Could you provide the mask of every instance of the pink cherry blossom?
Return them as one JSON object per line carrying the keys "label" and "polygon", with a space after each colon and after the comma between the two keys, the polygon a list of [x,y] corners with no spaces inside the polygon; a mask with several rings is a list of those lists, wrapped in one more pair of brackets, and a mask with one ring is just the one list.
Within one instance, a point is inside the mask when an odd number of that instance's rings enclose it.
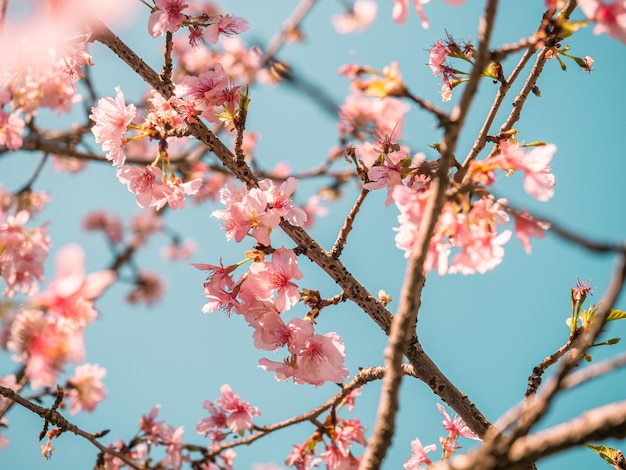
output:
{"label": "pink cherry blossom", "polygon": [[308,383],[318,386],[323,384],[328,381],[336,383],[341,383],[348,377],[349,373],[345,365],[345,347],[340,336],[335,333],[328,333],[324,335],[315,335],[308,340],[304,346],[303,350],[297,355],[297,368],[294,380],[295,383]]}
{"label": "pink cherry blossom", "polygon": [[182,0],[155,0],[155,5],[157,9],[152,12],[149,18],[148,29],[152,37],[157,37],[162,35],[166,32],[174,33],[180,28],[187,17],[182,11],[189,6]]}
{"label": "pink cherry blossom", "polygon": [[62,372],[66,363],[82,361],[84,353],[82,330],[78,328],[75,322],[67,318],[55,318],[50,315],[46,315],[42,309],[21,309],[12,322],[7,343],[7,349],[16,353],[12,359],[26,365],[25,373],[28,378],[33,389],[41,387],[53,387],[57,381],[57,373]]}
{"label": "pink cherry blossom", "polygon": [[548,223],[539,221],[535,219],[526,210],[522,213],[514,213],[515,223],[515,234],[521,243],[527,254],[531,253],[530,237],[543,238],[545,237],[545,230],[549,229],[550,225]]}
{"label": "pink cherry blossom", "polygon": [[202,73],[197,76],[185,76],[175,88],[175,95],[182,98],[187,97],[192,98],[201,109],[206,109],[207,106],[220,106],[224,101],[223,90],[228,84],[228,80],[220,63],[216,65],[214,69]]}
{"label": "pink cherry blossom", "polygon": [[406,470],[417,470],[423,462],[428,465],[432,464],[432,461],[425,455],[429,452],[437,450],[437,446],[433,444],[423,447],[421,441],[417,438],[411,442],[412,453],[408,460],[404,463],[403,468]]}
{"label": "pink cherry blossom", "polygon": [[153,234],[163,231],[163,221],[155,209],[148,209],[140,212],[131,218],[129,225],[133,232],[132,246],[138,248],[145,244],[148,238]]}
{"label": "pink cherry blossom", "polygon": [[226,424],[233,432],[242,434],[246,430],[252,428],[252,420],[254,416],[260,416],[260,412],[258,408],[252,406],[247,402],[240,399],[239,395],[233,394],[232,389],[229,385],[225,384],[220,388],[221,396],[215,402],[227,415]]}
{"label": "pink cherry blossom", "polygon": [[56,258],[56,274],[45,291],[35,297],[33,301],[36,305],[45,306],[49,313],[73,320],[80,329],[96,319],[97,313],[93,306],[93,301],[105,291],[116,278],[115,272],[111,270],[105,270],[86,275],[83,249],[78,245],[69,245],[58,251]]}
{"label": "pink cherry blossom", "polygon": [[332,19],[333,24],[337,32],[341,34],[344,34],[363,31],[373,23],[377,13],[377,6],[375,1],[371,0],[356,0],[352,6],[351,10],[347,14],[335,15]]}
{"label": "pink cherry blossom", "polygon": [[437,403],[437,407],[444,419],[443,424],[444,429],[448,431],[453,436],[452,439],[456,439],[458,436],[476,440],[480,440],[477,434],[472,431],[465,423],[460,417],[455,415],[454,419],[451,419],[449,415],[441,404]]}
{"label": "pink cherry blossom", "polygon": [[121,242],[123,238],[122,233],[122,226],[120,220],[117,216],[110,214],[105,211],[99,210],[101,211],[92,211],[83,218],[82,225],[83,229],[87,231],[102,231],[105,235],[108,241],[113,244]]}
{"label": "pink cherry blossom", "polygon": [[204,35],[204,36],[208,44],[216,44],[218,40],[219,35],[228,36],[239,34],[249,29],[249,23],[242,17],[231,16],[227,14],[219,17],[217,21],[207,26]]}
{"label": "pink cherry blossom", "polygon": [[[392,17],[395,22],[400,23],[404,23],[408,16],[408,6],[409,0],[393,0],[394,4],[392,12]],[[422,6],[430,2],[430,0],[413,0],[412,3],[421,20],[423,29],[427,29],[429,27],[429,23]],[[455,6],[462,5],[467,0],[445,0],[446,2]]]}
{"label": "pink cherry blossom", "polygon": [[606,32],[609,36],[619,39],[622,43],[626,43],[626,0],[617,0],[608,3],[603,0],[579,0],[577,3],[580,9],[590,21],[597,22],[593,32],[597,35]]}
{"label": "pink cherry blossom", "polygon": [[106,374],[106,370],[97,364],[84,364],[77,367],[74,374],[68,381],[70,405],[70,414],[75,414],[82,410],[93,411],[98,403],[105,399],[105,390],[101,381]]}
{"label": "pink cherry blossom", "polygon": [[194,240],[190,239],[185,239],[182,243],[177,240],[175,240],[170,244],[162,248],[161,253],[163,258],[169,261],[181,260],[190,258],[197,250],[197,245]]}
{"label": "pink cherry blossom", "polygon": [[151,305],[161,300],[164,294],[165,286],[159,275],[150,271],[142,271],[137,274],[134,287],[126,297],[127,301],[132,304],[143,302],[148,305]]}
{"label": "pink cherry blossom", "polygon": [[181,426],[175,429],[171,426],[167,425],[163,429],[161,435],[162,443],[166,445],[166,457],[162,460],[161,465],[165,468],[170,468],[174,470],[180,470],[182,466],[182,461],[183,461],[181,452],[183,447],[183,440],[184,428]]}
{"label": "pink cherry blossom", "polygon": [[185,206],[185,195],[194,195],[199,191],[202,184],[202,179],[196,179],[189,181],[183,183],[180,178],[175,178],[174,181],[168,180],[166,184],[169,189],[165,194],[169,207],[174,210],[182,208]]}
{"label": "pink cherry blossom", "polygon": [[502,141],[500,145],[501,149],[501,153],[483,162],[477,163],[477,166],[483,165],[491,168],[495,168],[505,170],[520,170],[524,172],[524,188],[528,194],[540,201],[546,201],[554,195],[555,178],[550,169],[549,164],[556,150],[556,146],[552,144],[543,145],[535,147],[525,154],[519,144]]}
{"label": "pink cherry blossom", "polygon": [[259,186],[266,194],[268,204],[274,209],[274,212],[293,225],[298,226],[302,226],[306,221],[306,214],[303,209],[294,205],[291,200],[291,197],[296,188],[298,182],[296,178],[290,177],[278,186],[271,180],[265,179],[259,182]]}
{"label": "pink cherry blossom", "polygon": [[8,114],[0,107],[0,146],[6,146],[9,150],[14,151],[20,149],[23,143],[22,137],[24,130],[25,122],[20,115],[21,111],[20,109],[14,111]]}
{"label": "pink cherry blossom", "polygon": [[136,194],[136,201],[138,206],[143,208],[154,207],[158,210],[168,203],[168,197],[171,197],[172,189],[167,184],[163,182],[164,177],[161,170],[153,166],[149,165],[143,168],[128,165],[124,165],[117,170],[116,176],[120,182],[127,185],[130,192]]}
{"label": "pink cherry blossom", "polygon": [[120,87],[116,87],[116,98],[114,99],[107,97],[99,99],[97,107],[91,109],[90,117],[95,123],[91,130],[95,137],[96,143],[100,144],[103,150],[107,151],[106,158],[112,161],[114,166],[120,167],[124,164],[125,156],[122,150],[123,143],[123,135],[127,130],[128,126],[136,116],[137,110],[133,104],[126,105],[125,99]]}
{"label": "pink cherry blossom", "polygon": [[13,215],[8,215],[4,223],[0,218],[0,272],[7,285],[3,294],[7,297],[13,297],[18,291],[30,296],[39,290],[36,281],[43,281],[44,263],[47,257],[51,242],[48,236],[45,223],[41,228],[29,228],[25,227],[30,218],[29,212],[22,210]]}
{"label": "pink cherry blossom", "polygon": [[245,283],[246,290],[250,291],[256,294],[257,298],[263,299],[267,299],[273,292],[277,292],[276,303],[277,309],[281,312],[289,309],[300,300],[300,295],[298,287],[291,279],[302,279],[302,274],[298,267],[297,259],[293,251],[281,247],[272,254],[272,258],[270,262],[255,263],[250,267],[248,278]]}
{"label": "pink cherry blossom", "polygon": [[268,210],[267,196],[260,188],[253,188],[249,192],[233,190],[233,186],[227,185],[220,193],[220,199],[227,204],[227,209],[213,211],[212,216],[221,220],[226,224],[222,227],[226,230],[228,240],[234,238],[238,243],[248,234],[255,238],[261,245],[270,246],[270,231],[280,223],[280,216],[276,211]]}

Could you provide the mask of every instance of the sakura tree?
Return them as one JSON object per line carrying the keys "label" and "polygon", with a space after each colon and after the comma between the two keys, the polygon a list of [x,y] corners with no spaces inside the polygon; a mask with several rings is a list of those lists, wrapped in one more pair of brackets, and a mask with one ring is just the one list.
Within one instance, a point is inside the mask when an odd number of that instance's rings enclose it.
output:
{"label": "sakura tree", "polygon": [[618,202],[623,167],[619,120],[624,98],[619,82],[626,39],[626,2],[591,0],[508,2],[423,1],[247,2],[4,0],[2,4],[0,143],[0,274],[3,286],[0,391],[0,460],[3,468],[193,469],[374,468],[500,469],[626,467],[620,448],[626,425],[619,319],[626,318],[619,296],[626,272],[623,238],[626,228]]}

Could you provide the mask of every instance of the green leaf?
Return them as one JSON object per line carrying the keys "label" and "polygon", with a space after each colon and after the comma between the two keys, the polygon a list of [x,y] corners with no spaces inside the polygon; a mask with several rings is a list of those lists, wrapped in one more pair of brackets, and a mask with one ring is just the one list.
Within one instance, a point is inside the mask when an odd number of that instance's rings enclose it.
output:
{"label": "green leaf", "polygon": [[585,446],[598,454],[602,458],[608,462],[612,465],[614,465],[616,456],[618,452],[616,449],[607,446],[599,445],[595,445],[585,444]]}
{"label": "green leaf", "polygon": [[626,319],[626,312],[620,310],[612,309],[607,317],[606,321],[610,321],[617,320]]}
{"label": "green leaf", "polygon": [[596,346],[609,345],[616,344],[622,339],[620,338],[614,338],[610,339],[600,343],[596,343],[591,346]]}

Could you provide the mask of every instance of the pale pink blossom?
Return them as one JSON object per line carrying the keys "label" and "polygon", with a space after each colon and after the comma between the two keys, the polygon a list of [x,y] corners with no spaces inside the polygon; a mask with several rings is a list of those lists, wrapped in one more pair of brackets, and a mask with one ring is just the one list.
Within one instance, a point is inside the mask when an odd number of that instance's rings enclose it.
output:
{"label": "pale pink blossom", "polygon": [[91,109],[90,117],[95,123],[91,130],[95,137],[96,143],[100,144],[103,150],[107,152],[106,158],[112,161],[114,166],[120,167],[124,164],[125,156],[122,150],[124,134],[127,130],[129,125],[135,117],[137,113],[136,107],[132,104],[126,104],[124,96],[120,87],[116,87],[116,98],[114,99],[107,97],[99,99],[97,107]]}
{"label": "pale pink blossom", "polygon": [[227,416],[223,409],[214,405],[212,401],[204,400],[203,407],[210,413],[210,417],[201,419],[197,424],[196,429],[197,433],[206,436],[219,429],[228,427],[227,422]]}
{"label": "pale pink blossom", "polygon": [[260,299],[268,299],[276,291],[276,307],[281,313],[289,309],[300,300],[300,293],[297,285],[290,280],[295,279],[297,280],[302,278],[302,274],[298,267],[297,258],[292,250],[280,247],[272,254],[272,258],[270,262],[253,263],[249,270],[249,274],[245,284],[246,290],[253,292]]}
{"label": "pale pink blossom", "polygon": [[253,425],[252,420],[254,416],[260,416],[259,408],[251,406],[248,402],[241,400],[239,394],[234,394],[231,388],[227,383],[220,388],[221,397],[214,402],[227,414],[226,424],[233,432],[241,434],[246,430],[250,429]]}
{"label": "pale pink blossom", "polygon": [[82,225],[83,229],[87,231],[102,231],[105,235],[108,241],[113,244],[118,243],[122,241],[122,227],[120,219],[116,216],[108,213],[105,211],[101,210],[99,211],[92,211],[83,218]]}
{"label": "pale pink blossom", "polygon": [[180,82],[175,88],[176,95],[180,97],[189,97],[196,101],[197,105],[209,106],[207,105],[217,106],[221,105],[224,99],[223,94],[223,90],[228,84],[228,80],[220,63],[216,64],[215,68],[204,72],[196,76],[184,76]]}
{"label": "pale pink blossom", "polygon": [[72,157],[68,157],[59,155],[53,155],[52,162],[52,166],[55,171],[61,172],[66,171],[73,174],[79,173],[87,167],[87,161],[82,159]]}
{"label": "pale pink blossom", "polygon": [[190,258],[197,250],[197,246],[195,242],[191,239],[186,239],[181,243],[179,240],[175,239],[172,243],[162,248],[161,254],[163,258],[169,261],[181,260]]}
{"label": "pale pink blossom", "polygon": [[302,226],[306,221],[306,214],[302,208],[295,206],[292,202],[291,197],[298,183],[297,178],[290,177],[278,186],[271,180],[265,179],[259,182],[259,186],[266,194],[268,204],[274,209],[273,212],[279,215],[291,224],[297,226]]}
{"label": "pale pink blossom", "polygon": [[317,194],[312,194],[308,199],[306,203],[303,208],[306,214],[306,221],[302,227],[306,229],[310,228],[314,226],[316,217],[322,217],[328,215],[328,209],[321,204],[322,197]]}
{"label": "pale pink blossom", "polygon": [[363,31],[373,23],[377,13],[377,6],[375,1],[371,0],[356,0],[348,13],[333,16],[332,22],[337,32],[341,34],[344,34]]}
{"label": "pale pink blossom", "polygon": [[435,44],[432,45],[429,51],[429,66],[433,72],[437,76],[443,74],[442,66],[447,58],[449,53],[448,49],[445,45],[442,40],[438,40]]}
{"label": "pale pink blossom", "polygon": [[451,439],[455,439],[459,437],[464,437],[476,440],[480,440],[477,434],[470,429],[460,417],[455,415],[453,419],[452,419],[441,404],[437,403],[437,407],[443,417],[443,425],[444,429],[448,431],[452,435]]}
{"label": "pale pink blossom", "polygon": [[109,287],[116,277],[115,271],[109,270],[104,270],[85,275],[84,251],[79,245],[71,244],[58,251],[56,258],[56,274],[49,284],[46,290],[34,298],[34,304],[45,307],[49,313],[73,320],[80,329],[97,318],[97,312],[93,306],[93,301],[101,295]]}
{"label": "pale pink blossom", "polygon": [[22,209],[14,215],[8,215],[5,221],[0,220],[0,272],[7,285],[3,295],[7,297],[13,297],[18,291],[30,296],[39,290],[36,281],[43,281],[44,263],[47,257],[51,242],[48,236],[45,224],[39,228],[29,228],[25,227],[30,218],[30,213]]}
{"label": "pale pink blossom", "polygon": [[[398,23],[404,23],[408,16],[409,0],[393,0],[394,3],[392,13],[393,20]],[[413,5],[420,18],[423,28],[426,29],[429,27],[429,21],[424,12],[423,5],[429,3],[431,0],[412,0]],[[462,5],[467,0],[445,0],[446,2],[455,6]]]}
{"label": "pale pink blossom", "polygon": [[145,244],[148,239],[152,234],[163,231],[163,221],[155,209],[150,209],[148,210],[143,210],[131,218],[130,222],[130,226],[133,232],[132,246],[138,248]]}
{"label": "pale pink blossom", "polygon": [[105,390],[102,381],[106,374],[106,370],[97,364],[85,364],[76,367],[74,375],[68,381],[70,405],[70,414],[75,414],[82,410],[93,411],[98,403],[105,399]]}
{"label": "pale pink blossom", "polygon": [[411,442],[412,453],[408,460],[404,463],[403,468],[406,470],[417,470],[423,462],[428,465],[432,464],[432,461],[425,455],[429,452],[437,450],[437,446],[433,444],[423,447],[421,441],[417,438]]}
{"label": "pale pink blossom", "polygon": [[530,237],[543,238],[545,237],[545,230],[550,229],[550,224],[534,219],[526,210],[522,213],[514,213],[515,223],[515,234],[519,240],[527,254],[531,253]]}
{"label": "pale pink blossom", "polygon": [[25,365],[25,373],[28,378],[33,389],[41,387],[53,387],[57,381],[57,374],[63,371],[64,365],[69,362],[77,362],[83,359],[84,351],[82,329],[78,328],[75,322],[65,317],[56,318],[51,315],[46,315],[44,310],[26,308],[19,311],[11,325],[7,345],[7,349],[16,353],[12,359]]}
{"label": "pale pink blossom", "polygon": [[220,199],[227,205],[227,209],[213,211],[212,216],[223,221],[228,240],[233,238],[239,243],[248,233],[262,245],[270,246],[270,231],[280,223],[280,216],[275,210],[268,210],[268,205],[266,193],[258,188],[254,188],[247,192],[244,188],[237,190],[228,185],[220,191]]}
{"label": "pale pink blossom", "polygon": [[22,110],[18,109],[8,114],[0,107],[0,146],[6,146],[10,151],[15,151],[21,148],[23,143],[22,137],[24,130],[25,122],[20,115]]}
{"label": "pale pink blossom", "polygon": [[[9,443],[9,439],[5,436],[1,434],[0,435],[0,450],[6,449],[8,447]],[[3,416],[0,420],[0,430],[5,428],[8,427],[9,422],[7,418]]]}
{"label": "pale pink blossom", "polygon": [[175,429],[172,426],[166,425],[163,429],[160,437],[162,442],[166,446],[166,457],[162,460],[161,465],[165,468],[170,468],[173,470],[180,470],[182,467],[183,458],[181,453],[183,446],[183,440],[184,428],[181,426]]}
{"label": "pale pink blossom", "polygon": [[130,192],[136,194],[136,201],[138,206],[143,208],[154,207],[158,210],[168,203],[168,199],[171,195],[172,189],[163,181],[164,177],[162,172],[159,168],[149,165],[143,168],[127,165],[118,168],[116,175],[120,182],[127,185]]}
{"label": "pale pink blossom", "polygon": [[189,6],[182,0],[155,0],[155,5],[156,9],[150,15],[148,23],[148,29],[152,37],[157,37],[162,35],[166,32],[174,33],[180,28],[187,17],[182,11]]}
{"label": "pale pink blossom", "polygon": [[321,385],[328,381],[336,383],[342,383],[348,377],[349,373],[345,365],[345,347],[340,336],[335,333],[328,333],[324,335],[315,335],[306,342],[303,349],[297,356],[297,367],[294,379],[294,383],[308,383],[317,386]]}
{"label": "pale pink blossom", "polygon": [[605,32],[610,36],[616,38],[626,44],[626,0],[616,0],[608,3],[603,0],[578,0],[577,4],[581,10],[589,20],[596,23],[593,33],[597,35]]}
{"label": "pale pink blossom", "polygon": [[229,36],[239,34],[249,29],[249,23],[242,17],[231,16],[227,14],[226,15],[222,15],[213,23],[206,27],[204,35],[206,41],[210,44],[216,44],[220,35]]}
{"label": "pale pink blossom", "polygon": [[135,280],[135,286],[127,296],[126,299],[129,303],[134,304],[140,302],[144,302],[149,306],[161,300],[164,294],[165,288],[164,284],[159,275],[153,272],[147,271],[142,271],[137,276]]}
{"label": "pale pink blossom", "polygon": [[[185,195],[196,195],[202,185],[202,179],[196,179],[189,181],[183,183],[180,178],[175,178],[174,181],[168,180],[166,184],[169,189],[165,194],[169,207],[174,210],[182,208],[185,206]],[[158,204],[156,206],[158,209]]]}

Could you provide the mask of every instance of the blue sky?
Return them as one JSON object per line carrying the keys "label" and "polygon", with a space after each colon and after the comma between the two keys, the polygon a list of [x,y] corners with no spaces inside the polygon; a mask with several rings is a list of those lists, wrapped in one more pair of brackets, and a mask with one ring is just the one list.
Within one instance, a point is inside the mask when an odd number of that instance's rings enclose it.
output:
{"label": "blue sky", "polygon": [[[195,425],[204,415],[202,401],[216,399],[224,382],[262,411],[257,424],[268,424],[310,409],[336,392],[334,384],[317,388],[276,382],[272,375],[256,367],[259,358],[266,356],[252,346],[251,331],[240,317],[201,313],[203,274],[185,263],[165,263],[158,253],[168,239],[156,235],[138,258],[139,266],[161,272],[168,283],[166,299],[153,307],[131,307],[123,301],[129,286],[116,285],[97,303],[101,316],[86,332],[87,360],[106,367],[108,397],[93,414],[79,414],[71,420],[88,431],[112,430],[102,442],[133,437],[141,415],[161,403],[161,417],[174,427],[184,425],[187,441],[204,442],[195,432]],[[516,240],[509,241],[504,262],[489,274],[472,276],[428,276],[420,316],[420,341],[445,374],[493,421],[522,398],[531,368],[566,342],[570,289],[579,277],[598,286],[591,300],[597,304],[616,264],[613,255],[589,255],[580,248],[549,234],[544,240],[533,240],[533,254],[527,257]],[[620,202],[626,145],[621,138],[625,100],[620,81],[625,71],[623,45],[586,27],[566,42],[574,55],[595,58],[593,74],[584,73],[571,61],[566,73],[552,60],[539,81],[542,98],[530,97],[518,128],[520,140],[554,142],[558,149],[552,164],[557,181],[555,198],[539,204],[524,193],[516,175],[496,187],[499,196],[599,241],[622,242],[626,233],[626,220]],[[438,80],[427,67],[429,46],[447,32],[460,39],[476,36],[476,27],[483,2],[471,0],[458,9],[436,0],[425,6],[432,26],[423,30],[413,10],[404,26],[391,22],[391,2],[380,0],[378,21],[365,33],[340,37],[334,31],[329,18],[340,10],[339,2],[318,2],[303,25],[308,42],[286,46],[279,56],[302,75],[328,91],[339,104],[348,91],[348,81],[336,73],[339,66],[350,62],[382,68],[392,60],[398,61],[409,89],[449,110],[456,102],[440,103]],[[337,142],[336,119],[290,88],[254,86],[247,128],[263,133],[256,153],[261,165],[267,168],[286,160],[297,172],[319,164]],[[49,220],[54,251],[72,241],[85,246],[89,271],[103,269],[112,259],[101,237],[81,231],[81,219],[92,209],[108,209],[126,220],[139,211],[131,194],[117,181],[110,165],[92,165],[79,176],[56,173],[47,166],[36,186],[52,194],[52,203],[37,220]],[[397,301],[405,266],[403,255],[394,245],[397,210],[384,207],[385,192],[371,194],[358,218],[341,260],[372,293],[383,288]],[[38,417],[16,407],[9,413],[11,446],[0,454],[2,468],[55,469],[92,469],[98,451],[85,441],[68,434],[55,442],[53,460],[42,462],[36,438],[42,425]],[[410,454],[410,441],[418,436],[424,444],[436,443],[443,430],[435,404],[440,401],[421,381],[403,381],[398,429],[384,469],[400,468]],[[381,365],[386,336],[354,305],[348,302],[319,316],[317,328],[319,332],[336,331],[344,338],[351,377],[361,367]],[[217,206],[189,204],[184,210],[167,214],[164,219],[170,228],[195,240],[200,248],[192,261],[216,264],[221,256],[225,264],[239,261],[252,244],[227,242],[217,220],[208,217]],[[563,394],[539,427],[546,427],[575,416],[587,408],[623,399],[624,372]],[[227,12],[247,18],[252,28],[241,37],[247,42],[265,44],[294,7],[291,0],[221,2]],[[491,46],[513,42],[534,32],[543,12],[543,1],[503,1]],[[114,96],[113,86],[121,85],[128,98],[138,100],[146,86],[100,45],[94,45],[92,74],[99,94]],[[315,430],[305,424],[272,436],[250,448],[237,448],[236,468],[247,469],[254,463],[282,463],[294,443],[300,443]],[[157,70],[162,41],[147,36],[147,8],[139,10],[134,23],[114,30]],[[404,126],[403,142],[435,159],[429,146],[441,138],[430,116],[413,108]],[[332,212],[312,229],[312,236],[329,249],[358,192],[352,185],[342,199],[328,206]],[[0,182],[7,189],[19,188],[37,165],[40,156],[17,153],[0,157]],[[471,146],[497,86],[484,79],[457,147],[462,157]],[[592,452],[578,449],[540,463],[541,470],[602,468],[603,464]],[[326,298],[338,293],[338,287],[308,261],[301,260],[302,287],[319,289]],[[366,386],[354,412],[371,431],[377,405],[379,384]],[[625,349],[622,344],[594,352],[594,361]],[[304,183],[298,196],[303,201],[322,181]],[[6,353],[0,360],[1,376],[16,369]],[[625,335],[624,325],[613,324],[610,337]],[[288,239],[279,236],[273,244],[291,246]],[[496,121],[498,127],[509,108],[505,107]],[[301,305],[292,314],[305,314]],[[615,307],[626,309],[622,298]]]}

